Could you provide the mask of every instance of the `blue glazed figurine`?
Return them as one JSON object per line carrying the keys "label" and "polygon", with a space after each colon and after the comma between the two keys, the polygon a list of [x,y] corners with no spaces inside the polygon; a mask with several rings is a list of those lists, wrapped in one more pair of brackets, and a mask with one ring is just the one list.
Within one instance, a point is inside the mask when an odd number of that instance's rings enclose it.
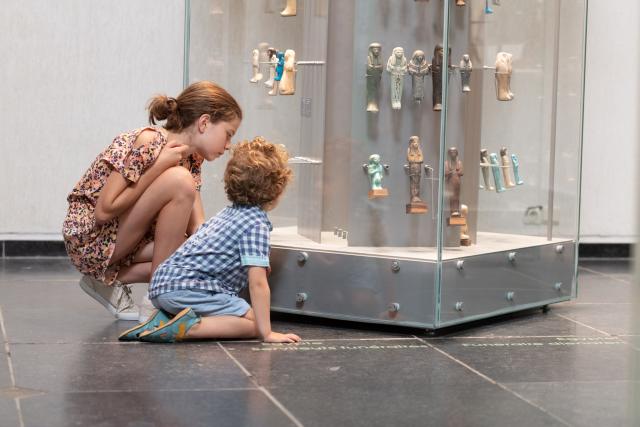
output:
{"label": "blue glazed figurine", "polygon": [[493,9],[491,7],[489,3],[489,0],[485,0],[485,8],[484,10],[485,14],[491,14],[493,13]]}
{"label": "blue glazed figurine", "polygon": [[268,94],[273,96],[277,95],[279,87],[280,81],[282,80],[284,69],[284,61],[285,63],[284,53],[281,51],[277,51],[275,55],[275,59],[271,59],[275,64],[275,73],[273,85],[271,91],[268,92]]}
{"label": "blue glazed figurine", "polygon": [[381,163],[381,157],[377,154],[370,155],[368,163],[364,166],[370,180],[370,190],[367,196],[371,199],[385,197],[389,195],[388,190],[382,187],[382,181],[384,173],[384,167]]}
{"label": "blue glazed figurine", "polygon": [[491,153],[489,157],[490,157],[491,168],[495,182],[495,186],[496,192],[500,193],[505,191],[504,185],[503,185],[501,173],[500,168],[500,164],[498,160],[498,157],[496,153]]}
{"label": "blue glazed figurine", "polygon": [[519,160],[516,154],[511,154],[511,158],[513,166],[514,175],[516,182],[517,185],[521,185],[525,183],[524,182],[521,178],[519,174]]}

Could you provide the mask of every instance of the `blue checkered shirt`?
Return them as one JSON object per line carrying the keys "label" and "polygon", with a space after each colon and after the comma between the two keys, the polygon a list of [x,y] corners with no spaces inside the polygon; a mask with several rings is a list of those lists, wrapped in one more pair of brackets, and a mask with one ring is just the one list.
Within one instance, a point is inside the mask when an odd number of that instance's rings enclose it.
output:
{"label": "blue checkered shirt", "polygon": [[269,236],[272,226],[264,210],[256,206],[233,205],[224,209],[204,224],[172,255],[159,266],[155,272],[149,287],[149,297],[153,298],[167,292],[188,289],[203,289],[226,294],[236,295],[248,284],[248,270],[250,266],[269,267],[269,255],[270,243]]}

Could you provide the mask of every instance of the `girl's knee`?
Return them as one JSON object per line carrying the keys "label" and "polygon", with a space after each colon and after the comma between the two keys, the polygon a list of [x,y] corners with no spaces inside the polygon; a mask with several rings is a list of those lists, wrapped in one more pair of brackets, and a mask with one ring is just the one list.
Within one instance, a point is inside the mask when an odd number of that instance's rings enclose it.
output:
{"label": "girl's knee", "polygon": [[194,198],[196,193],[195,182],[190,172],[182,166],[174,166],[163,172],[161,176],[163,182],[165,182],[169,190],[172,190],[175,194],[183,197]]}

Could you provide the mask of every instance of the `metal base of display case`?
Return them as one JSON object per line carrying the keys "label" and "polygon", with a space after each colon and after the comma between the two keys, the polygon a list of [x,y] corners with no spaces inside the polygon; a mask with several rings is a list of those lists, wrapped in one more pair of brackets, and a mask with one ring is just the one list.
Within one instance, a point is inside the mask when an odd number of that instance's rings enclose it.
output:
{"label": "metal base of display case", "polygon": [[[436,262],[424,260],[392,259],[386,254],[381,257],[311,250],[304,248],[273,246],[271,256],[273,272],[270,278],[272,305],[272,311],[369,323],[390,324],[431,329],[437,329],[568,300],[572,298],[575,251],[575,241],[564,241],[548,244],[445,260],[439,273]],[[441,283],[441,289],[436,289],[436,283]],[[442,276],[436,281],[436,274]],[[439,302],[436,295],[442,295]]]}

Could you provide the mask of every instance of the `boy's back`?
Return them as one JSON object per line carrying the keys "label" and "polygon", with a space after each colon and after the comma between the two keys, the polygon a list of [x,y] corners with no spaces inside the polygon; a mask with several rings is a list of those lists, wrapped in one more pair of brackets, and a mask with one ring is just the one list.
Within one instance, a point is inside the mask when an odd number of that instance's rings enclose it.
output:
{"label": "boy's back", "polygon": [[150,285],[149,296],[153,298],[163,293],[183,289],[201,289],[237,295],[247,283],[248,265],[269,267],[269,236],[272,226],[265,212],[258,206],[233,205],[224,209],[200,227],[175,253],[159,266]]}

